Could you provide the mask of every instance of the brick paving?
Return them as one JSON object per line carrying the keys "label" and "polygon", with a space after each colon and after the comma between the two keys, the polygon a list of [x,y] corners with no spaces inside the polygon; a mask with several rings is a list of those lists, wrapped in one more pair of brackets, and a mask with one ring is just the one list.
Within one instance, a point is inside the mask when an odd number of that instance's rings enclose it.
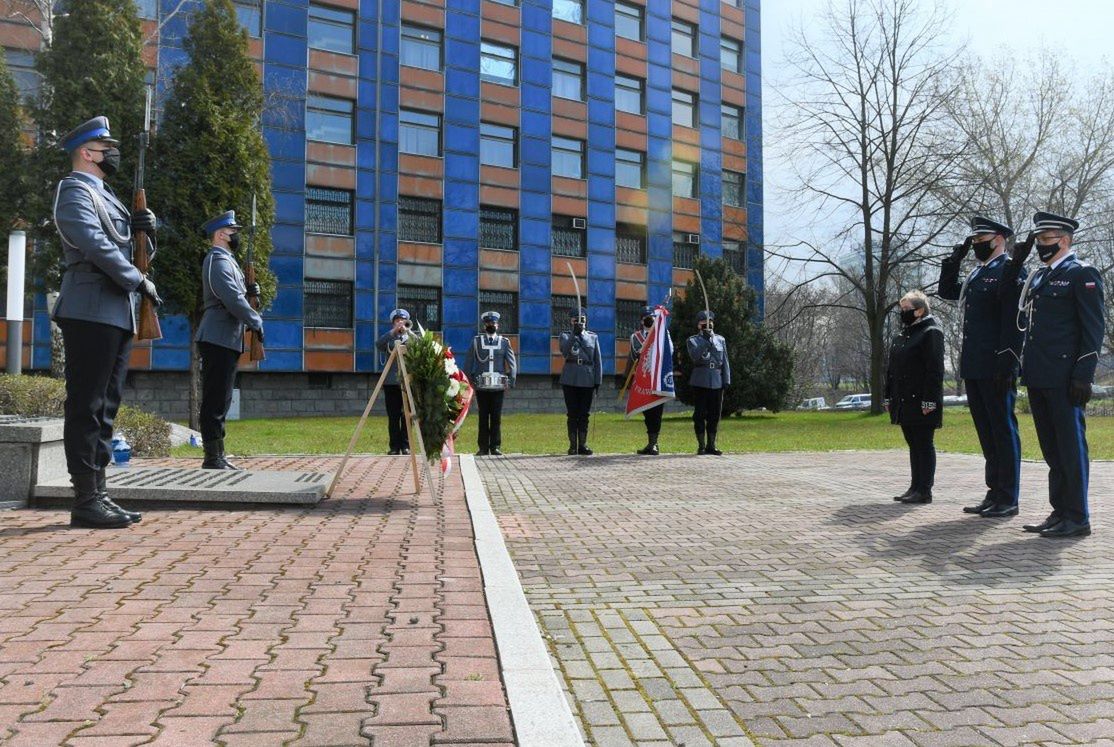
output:
{"label": "brick paving", "polygon": [[1114,528],[1103,506],[1114,486],[1114,463],[1092,465],[1093,537],[1061,542],[1022,533],[1020,526],[1048,514],[1043,464],[1024,464],[1022,516],[999,521],[963,515],[959,507],[982,499],[980,459],[941,454],[935,503],[908,507],[889,500],[908,485],[904,452],[678,457],[507,458],[477,460],[513,558],[587,740],[598,745],[716,744],[919,745],[1114,744]]}
{"label": "brick paving", "polygon": [[[441,498],[413,494],[408,460],[364,457],[353,460],[336,496],[314,508],[253,508],[241,510],[150,510],[140,525],[117,531],[70,530],[66,512],[54,510],[6,512],[0,521],[0,743],[38,747],[49,745],[327,745],[510,744],[514,740],[458,469],[451,473]],[[307,470],[334,468],[338,460],[327,458],[243,459],[247,467]]]}

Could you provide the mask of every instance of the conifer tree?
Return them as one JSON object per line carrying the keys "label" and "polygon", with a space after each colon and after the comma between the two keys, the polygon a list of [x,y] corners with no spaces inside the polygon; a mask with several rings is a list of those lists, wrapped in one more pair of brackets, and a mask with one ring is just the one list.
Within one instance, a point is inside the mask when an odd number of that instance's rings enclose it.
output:
{"label": "conifer tree", "polygon": [[4,165],[0,170],[0,239],[4,238],[17,221],[23,217],[22,212],[25,189],[24,178],[25,144],[22,130],[24,121],[18,88],[8,69],[4,55],[0,54],[0,164]]}

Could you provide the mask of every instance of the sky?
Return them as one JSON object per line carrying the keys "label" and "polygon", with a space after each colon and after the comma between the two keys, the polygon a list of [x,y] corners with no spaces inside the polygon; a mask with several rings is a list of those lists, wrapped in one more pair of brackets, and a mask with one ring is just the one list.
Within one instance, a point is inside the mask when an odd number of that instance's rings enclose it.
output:
{"label": "sky", "polygon": [[[1076,63],[1068,69],[1084,81],[1104,60],[1114,61],[1114,0],[950,0],[949,4],[954,22],[950,35],[957,46],[973,40],[981,57],[996,51],[1021,58],[1027,49],[1063,49]],[[813,223],[809,214],[797,209],[800,199],[786,194],[786,164],[781,162],[773,145],[778,136],[773,87],[785,85],[785,62],[791,30],[823,11],[829,0],[763,0],[761,7],[764,122],[765,241],[767,246],[786,246],[802,239],[815,240],[824,227]],[[803,269],[799,266],[784,267],[784,262],[767,260],[767,285],[778,273],[798,278]]]}

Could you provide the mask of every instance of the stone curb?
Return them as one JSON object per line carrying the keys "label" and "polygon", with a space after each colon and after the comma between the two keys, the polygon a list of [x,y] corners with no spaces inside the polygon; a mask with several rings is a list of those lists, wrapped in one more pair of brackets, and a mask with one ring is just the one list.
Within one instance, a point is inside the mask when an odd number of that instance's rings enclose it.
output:
{"label": "stone curb", "polygon": [[485,597],[492,621],[501,670],[511,712],[517,743],[525,747],[582,747],[584,743],[568,702],[562,690],[536,621],[530,609],[472,455],[460,455],[459,460],[483,580]]}

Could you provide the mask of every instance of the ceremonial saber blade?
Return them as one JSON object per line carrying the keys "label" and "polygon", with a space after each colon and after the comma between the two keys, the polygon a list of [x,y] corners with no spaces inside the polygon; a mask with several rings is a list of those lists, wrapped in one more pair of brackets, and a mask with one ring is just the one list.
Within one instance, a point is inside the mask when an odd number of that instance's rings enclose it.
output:
{"label": "ceremonial saber blade", "polygon": [[703,279],[699,271],[694,268],[694,273],[701,287],[705,301],[705,308],[707,329],[712,330],[714,326],[711,316],[709,299]]}
{"label": "ceremonial saber blade", "polygon": [[580,324],[586,327],[586,320],[581,312],[582,312],[583,308],[578,280],[576,275],[572,268],[571,263],[567,261],[566,266],[569,272],[573,282],[577,300],[577,304],[576,315]]}

